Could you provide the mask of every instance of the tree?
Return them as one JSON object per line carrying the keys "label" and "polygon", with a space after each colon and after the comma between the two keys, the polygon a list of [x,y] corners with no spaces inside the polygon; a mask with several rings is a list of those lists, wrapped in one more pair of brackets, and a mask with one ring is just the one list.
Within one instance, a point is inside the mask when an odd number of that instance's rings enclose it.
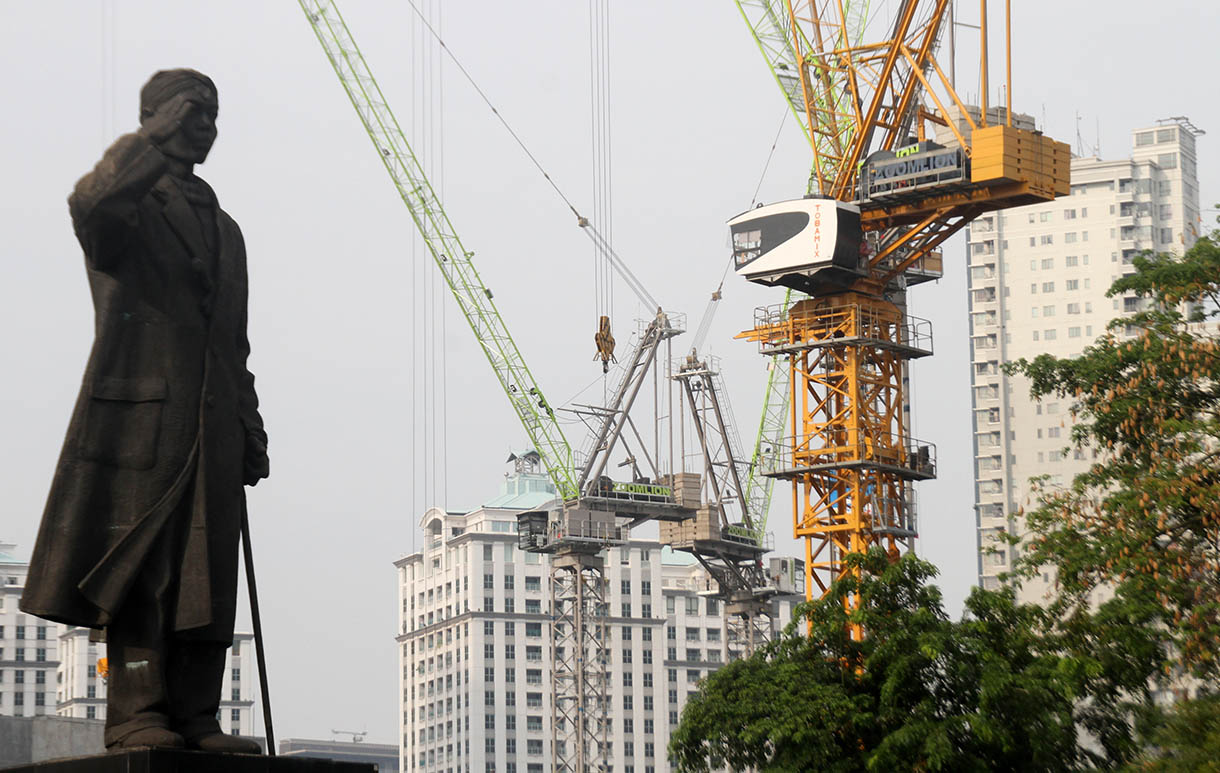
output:
{"label": "tree", "polygon": [[[849,558],[858,574],[836,582],[827,597],[799,608],[799,619],[772,645],[709,676],[689,703],[671,740],[670,754],[681,770],[699,771],[720,766],[778,771],[1091,770],[1215,770],[1220,756],[1220,700],[1206,696],[1163,713],[1152,699],[1157,683],[1187,672],[1204,681],[1220,673],[1220,337],[1207,324],[1220,311],[1220,245],[1204,237],[1183,256],[1145,255],[1135,259],[1136,273],[1116,281],[1109,295],[1131,292],[1144,300],[1144,309],[1111,323],[1107,333],[1075,359],[1041,357],[1008,366],[1031,379],[1034,398],[1055,394],[1073,400],[1073,443],[1098,460],[1066,489],[1039,483],[1021,535],[1012,538],[1023,550],[1012,580],[1054,568],[1057,594],[1047,606],[1018,605],[1013,588],[972,592],[963,621],[949,622],[930,579],[935,569],[909,555],[892,564],[879,552]],[[848,635],[853,625],[868,632],[862,641]]]}
{"label": "tree", "polygon": [[[1133,261],[1137,272],[1115,281],[1108,294],[1112,297],[1129,291],[1146,301],[1143,311],[1112,321],[1106,333],[1078,357],[1064,360],[1047,355],[1013,364],[1008,370],[1029,376],[1033,398],[1056,395],[1074,400],[1073,444],[1098,456],[1095,464],[1065,489],[1038,488],[1035,506],[1026,513],[1018,576],[1030,576],[1050,566],[1058,573],[1054,611],[1066,621],[1080,623],[1095,613],[1118,625],[1143,627],[1140,638],[1152,636],[1164,674],[1188,671],[1201,678],[1215,678],[1220,667],[1220,405],[1220,338],[1205,323],[1216,316],[1220,301],[1220,245],[1205,236],[1181,257],[1166,254],[1140,256]],[[1113,598],[1099,605],[1098,598],[1113,592]]]}
{"label": "tree", "polygon": [[1128,773],[1189,773],[1220,772],[1220,694],[1204,694],[1195,699],[1178,703],[1161,717],[1148,737],[1148,750],[1136,761],[1123,769]]}
{"label": "tree", "polygon": [[[800,607],[798,616],[779,639],[747,659],[736,661],[711,674],[688,703],[670,743],[670,755],[682,771],[703,771],[722,766],[770,771],[1059,771],[1085,769],[1106,759],[1078,746],[1076,699],[1085,680],[1086,665],[1060,655],[1061,640],[1040,635],[1050,624],[1046,609],[1015,603],[1013,590],[974,591],[967,601],[967,618],[952,623],[942,609],[940,591],[926,582],[936,574],[933,566],[908,554],[893,564],[880,550],[850,558],[860,575],[836,582],[828,596]],[[850,624],[861,624],[868,634],[860,641],[849,635]],[[856,593],[861,603],[850,609],[845,600]],[[805,636],[806,620],[813,630]]]}

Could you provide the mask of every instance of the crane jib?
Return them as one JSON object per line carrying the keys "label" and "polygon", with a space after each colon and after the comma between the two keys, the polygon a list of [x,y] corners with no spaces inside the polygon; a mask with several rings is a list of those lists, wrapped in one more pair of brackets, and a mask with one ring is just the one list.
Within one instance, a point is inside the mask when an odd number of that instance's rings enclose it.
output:
{"label": "crane jib", "polygon": [[441,203],[333,0],[298,0],[358,116],[460,308],[532,442],[560,496],[567,498],[577,493],[573,465],[573,453],[553,413],[494,304],[493,296],[470,261],[472,254],[464,249]]}

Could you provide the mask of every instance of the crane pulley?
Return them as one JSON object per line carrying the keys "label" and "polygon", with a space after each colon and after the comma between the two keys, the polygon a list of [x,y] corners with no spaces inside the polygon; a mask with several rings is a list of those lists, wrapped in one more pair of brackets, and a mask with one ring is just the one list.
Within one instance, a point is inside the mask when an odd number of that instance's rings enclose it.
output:
{"label": "crane pulley", "polygon": [[594,359],[601,359],[603,374],[608,373],[611,362],[617,362],[614,355],[615,347],[615,340],[611,332],[610,319],[609,315],[600,315],[598,329],[595,335],[595,341],[597,352]]}

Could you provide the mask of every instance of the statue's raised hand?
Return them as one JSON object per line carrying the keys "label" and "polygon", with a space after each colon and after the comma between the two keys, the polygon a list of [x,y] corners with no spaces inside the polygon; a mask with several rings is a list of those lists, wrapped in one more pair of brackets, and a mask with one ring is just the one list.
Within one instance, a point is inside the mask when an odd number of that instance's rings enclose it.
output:
{"label": "statue's raised hand", "polygon": [[183,92],[175,95],[160,105],[153,114],[142,120],[139,132],[155,145],[160,146],[172,137],[180,130],[183,121],[194,107],[193,94],[189,92]]}

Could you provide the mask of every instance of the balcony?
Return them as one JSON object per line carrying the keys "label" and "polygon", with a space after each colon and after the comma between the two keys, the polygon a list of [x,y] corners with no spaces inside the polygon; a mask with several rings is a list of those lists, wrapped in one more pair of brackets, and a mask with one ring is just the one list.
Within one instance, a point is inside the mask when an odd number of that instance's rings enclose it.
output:
{"label": "balcony", "polygon": [[972,339],[972,344],[975,351],[980,351],[989,350],[997,348],[998,342],[998,338],[996,334],[987,334],[989,335],[975,336]]}
{"label": "balcony", "polygon": [[978,434],[977,439],[978,448],[994,448],[999,446],[1001,442],[1001,436],[1000,432],[989,432]]}
{"label": "balcony", "polygon": [[973,266],[970,270],[970,277],[973,282],[984,282],[996,279],[996,271],[994,265],[988,264],[983,266]]}
{"label": "balcony", "polygon": [[996,253],[996,248],[994,239],[988,239],[984,241],[975,242],[970,245],[970,257],[972,263],[979,262],[986,263],[995,261],[988,261],[984,259],[994,257]]}
{"label": "balcony", "polygon": [[1000,322],[996,311],[986,311],[984,312],[976,312],[971,315],[971,321],[976,330],[981,327],[994,327]]}
{"label": "balcony", "polygon": [[998,400],[1000,396],[999,384],[989,384],[975,387],[974,394],[976,401],[987,400]]}
{"label": "balcony", "polygon": [[998,299],[998,294],[995,287],[988,287],[973,290],[971,293],[971,302],[974,304],[988,304],[995,303]]}
{"label": "balcony", "polygon": [[998,471],[1003,469],[1002,458],[997,455],[978,458],[977,467],[980,472],[989,472]]}
{"label": "balcony", "polygon": [[1000,409],[997,407],[980,409],[975,411],[975,419],[976,429],[980,428],[984,425],[998,424],[1000,421]]}
{"label": "balcony", "polygon": [[993,497],[1002,493],[1003,489],[1001,480],[983,480],[977,484],[979,497]]}

